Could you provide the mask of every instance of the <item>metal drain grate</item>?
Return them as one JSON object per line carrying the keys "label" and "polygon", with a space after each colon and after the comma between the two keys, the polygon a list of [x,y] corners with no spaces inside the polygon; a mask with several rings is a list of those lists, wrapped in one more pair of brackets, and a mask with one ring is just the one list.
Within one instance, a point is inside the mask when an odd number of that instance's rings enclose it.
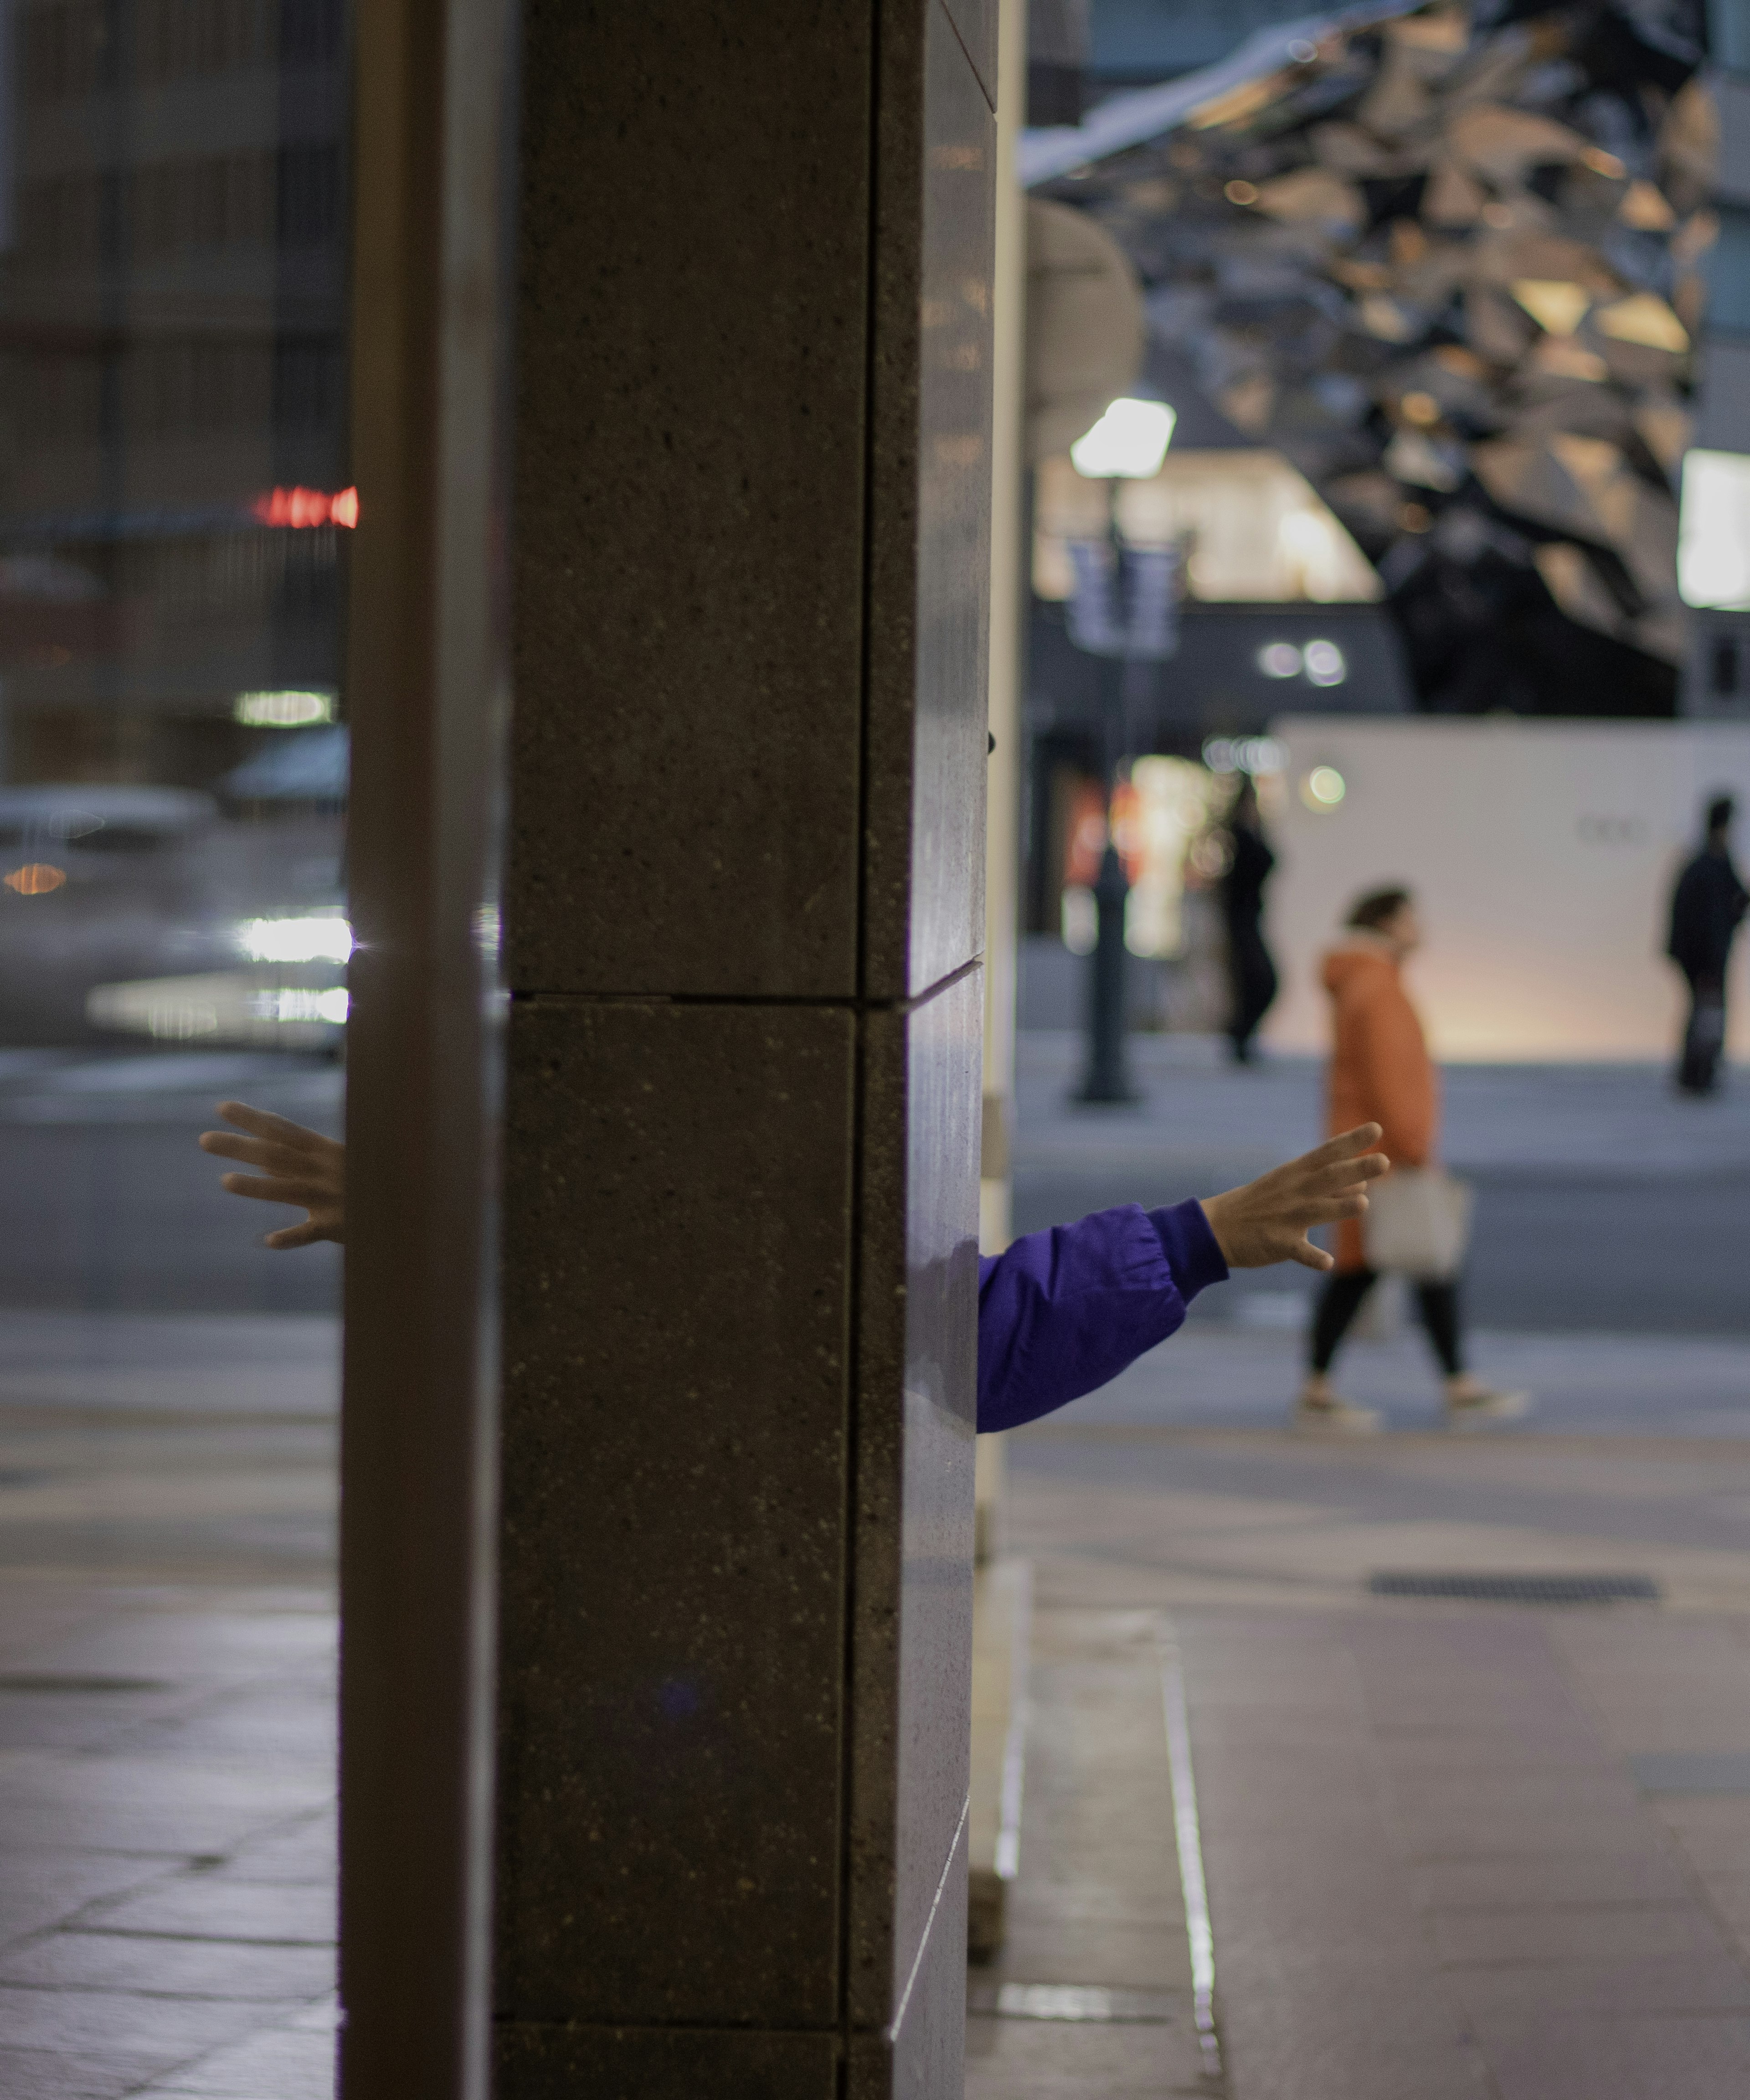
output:
{"label": "metal drain grate", "polygon": [[1375,1595],[1540,1604],[1587,1604],[1658,1600],[1661,1594],[1658,1584],[1646,1575],[1620,1573],[1569,1574],[1539,1573],[1501,1574],[1442,1573],[1408,1571],[1375,1573],[1368,1578],[1368,1589]]}

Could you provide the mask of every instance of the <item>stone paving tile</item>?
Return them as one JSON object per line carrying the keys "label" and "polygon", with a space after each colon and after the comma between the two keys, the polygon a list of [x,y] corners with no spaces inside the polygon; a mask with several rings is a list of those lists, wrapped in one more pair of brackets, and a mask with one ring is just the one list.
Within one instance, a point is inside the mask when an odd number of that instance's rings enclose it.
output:
{"label": "stone paving tile", "polygon": [[335,1895],[326,1882],[251,1882],[224,1879],[210,1873],[157,1882],[144,1890],[115,1901],[90,1904],[77,1921],[86,1931],[332,1946],[337,1932]]}
{"label": "stone paving tile", "polygon": [[1542,2014],[1528,2020],[1515,2032],[1488,2036],[1489,2059],[1500,2100],[1721,2100],[1750,2091],[1750,2021],[1740,2017],[1675,2017],[1655,2015],[1630,2019]]}
{"label": "stone paving tile", "polygon": [[1439,1959],[1450,1965],[1473,1965],[1493,1968],[1570,1962],[1610,1964],[1690,1957],[1700,1964],[1726,1954],[1719,1933],[1690,1899],[1666,1904],[1616,1907],[1528,1908],[1430,1913],[1428,1922]]}
{"label": "stone paving tile", "polygon": [[968,2021],[965,2100],[1176,2100],[1176,2095],[1210,2095],[1211,2085],[1203,2078],[1196,2037],[1188,2019],[1169,2025],[1116,2025],[1000,2018],[973,2015]]}
{"label": "stone paving tile", "polygon": [[335,1696],[333,1686],[323,1681],[302,1687],[253,1688],[213,1699],[196,1710],[143,1720],[118,1734],[114,1745],[119,1754],[198,1758],[266,1756],[323,1763],[334,1756]]}
{"label": "stone paving tile", "polygon": [[203,1805],[217,1811],[234,1810],[252,1816],[267,1811],[284,1817],[327,1805],[333,1797],[333,1770],[331,1760],[157,1758],[138,1754],[75,1760],[26,1750],[0,1757],[0,1777],[10,1800],[33,1808],[93,1804],[128,1810]]}
{"label": "stone paving tile", "polygon": [[1454,1968],[1448,1972],[1478,2023],[1510,2024],[1532,2014],[1667,2012],[1731,2013],[1750,2011],[1750,1983],[1742,1963],[1717,1942],[1713,1952],[1664,1956],[1642,1955],[1614,1961],[1538,1964],[1517,1968]]}
{"label": "stone paving tile", "polygon": [[1602,1805],[1593,1809],[1524,1808],[1502,1814],[1458,1810],[1420,1813],[1403,1834],[1403,1856],[1417,1864],[1448,1859],[1553,1857],[1576,1854],[1610,1856],[1645,1855],[1654,1842],[1637,1818]]}
{"label": "stone paving tile", "polygon": [[1232,2090],[1243,2100],[1476,2100],[1488,2090],[1483,2061],[1468,2019],[1453,1995],[1432,1979],[1413,1988],[1406,1979],[1312,1978],[1303,1988],[1284,1988],[1268,1974],[1250,1974],[1234,1983],[1247,1997],[1244,2017],[1229,2016],[1223,2040]]}
{"label": "stone paving tile", "polygon": [[301,2029],[290,2026],[254,2035],[182,2068],[143,2089],[145,2095],[200,2095],[203,2100],[333,2100],[335,2082],[335,2045],[332,2022],[321,2027]]}
{"label": "stone paving tile", "polygon": [[1160,1988],[1162,1977],[1185,1973],[1188,1967],[1188,1950],[1182,1920],[1177,1927],[1091,1922],[1082,1917],[1011,1916],[1005,1935],[1002,1973],[1006,1980],[1100,1986],[1117,1989],[1148,1990]]}
{"label": "stone paving tile", "polygon": [[59,1692],[42,1688],[56,1679],[73,1675],[68,1671],[46,1673],[27,1692],[0,1688],[0,1750],[24,1749],[90,1751],[121,1745],[130,1729],[145,1721],[166,1719],[189,1703],[189,1693],[174,1686],[154,1692],[76,1688]]}
{"label": "stone paving tile", "polygon": [[1516,1773],[1547,1768],[1566,1771],[1620,1773],[1620,1765],[1577,1717],[1570,1721],[1523,1728],[1382,1727],[1372,1731],[1370,1748],[1383,1770],[1395,1781],[1427,1773]]}
{"label": "stone paving tile", "polygon": [[0,2093],[7,2100],[120,2100],[140,2090],[160,2067],[157,2060],[103,2052],[24,2049],[0,2045]]}
{"label": "stone paving tile", "polygon": [[154,1888],[162,1878],[165,1869],[158,1864],[112,1855],[9,1852],[0,1868],[0,1947],[48,1927],[97,1899],[117,1898],[130,1891]]}
{"label": "stone paving tile", "polygon": [[[283,1679],[305,1671],[332,1672],[337,1652],[333,1620],[327,1608],[311,1597],[300,1608],[235,1610],[143,1608],[135,1590],[108,1612],[95,1612],[77,1630],[46,1644],[57,1671],[163,1679],[192,1686]],[[29,1651],[9,1661],[8,1669],[21,1669],[32,1659]]]}
{"label": "stone paving tile", "polygon": [[278,2002],[313,1995],[333,1986],[334,1957],[331,1948],[215,1939],[191,1939],[61,1930],[15,1947],[0,1956],[0,1983],[156,1993],[196,1998],[252,1999]]}
{"label": "stone paving tile", "polygon": [[332,1812],[324,1812],[280,1826],[269,1834],[251,1839],[238,1846],[226,1864],[214,1870],[214,1879],[229,1878],[250,1883],[279,1882],[310,1882],[331,1888],[337,1874],[338,1829]]}
{"label": "stone paving tile", "polygon": [[138,2056],[161,2074],[198,2054],[255,2031],[271,2018],[258,2001],[199,1999],[70,1988],[40,1989],[0,1984],[0,2032],[9,2046],[26,2050],[93,2052]]}
{"label": "stone paving tile", "polygon": [[[1034,1611],[1024,1808],[1018,1877],[1010,1886],[1006,1942],[996,1961],[971,1973],[982,1988],[1008,1982],[1097,1986],[1170,1994],[1184,2008],[1190,2004],[1190,1961],[1176,1858],[1156,1617],[1148,1613],[1047,1609]],[[1178,2092],[1209,2094],[1193,2026],[1183,2016],[1174,2024],[1116,2025],[976,2016],[970,2024],[966,2094],[976,2100],[1153,2100]]]}
{"label": "stone paving tile", "polygon": [[1423,1909],[1456,1912],[1474,1908],[1497,1911],[1523,1907],[1540,1908],[1559,1905],[1597,1906],[1693,1900],[1693,1888],[1667,1851],[1652,1848],[1623,1854],[1420,1861],[1411,1871],[1411,1882]]}
{"label": "stone paving tile", "polygon": [[1710,1867],[1704,1875],[1704,1885],[1708,1900],[1722,1918],[1740,1930],[1750,1925],[1750,1868],[1733,1868],[1722,1869]]}
{"label": "stone paving tile", "polygon": [[1008,1915],[1012,1918],[1027,1918],[1038,1912],[1058,1921],[1096,1925],[1143,1926],[1184,1930],[1184,1913],[1170,1886],[1160,1890],[1114,1886],[1107,1882],[1049,1873],[1035,1851],[1029,1857],[1029,1873],[1025,1887],[1018,1884],[1009,1891]]}

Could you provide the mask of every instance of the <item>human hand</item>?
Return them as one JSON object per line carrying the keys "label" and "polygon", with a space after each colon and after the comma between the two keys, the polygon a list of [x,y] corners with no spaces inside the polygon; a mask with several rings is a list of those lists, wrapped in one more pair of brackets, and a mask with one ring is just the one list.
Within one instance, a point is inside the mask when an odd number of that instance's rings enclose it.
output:
{"label": "human hand", "polygon": [[283,1118],[232,1101],[218,1104],[218,1114],[248,1136],[221,1130],[203,1133],[197,1140],[204,1151],[263,1170],[258,1175],[228,1172],[221,1178],[223,1188],[234,1194],[302,1207],[307,1213],[305,1221],[267,1233],[263,1243],[275,1251],[298,1248],[322,1241],[344,1242],[345,1145]]}
{"label": "human hand", "polygon": [[1391,1162],[1375,1149],[1384,1132],[1377,1123],[1359,1126],[1241,1188],[1203,1201],[1202,1208],[1229,1268],[1256,1268],[1290,1260],[1319,1271],[1333,1268],[1335,1257],[1314,1246],[1307,1236],[1309,1227],[1359,1216],[1367,1209],[1365,1184],[1386,1174]]}

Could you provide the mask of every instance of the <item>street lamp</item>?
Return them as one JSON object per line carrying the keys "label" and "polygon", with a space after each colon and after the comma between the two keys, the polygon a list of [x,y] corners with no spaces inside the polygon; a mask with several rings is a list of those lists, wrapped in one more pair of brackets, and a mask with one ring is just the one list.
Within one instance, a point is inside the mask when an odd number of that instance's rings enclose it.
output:
{"label": "street lamp", "polygon": [[[1113,528],[1109,502],[1107,531],[1100,538],[1073,540],[1068,547],[1076,584],[1067,608],[1070,641],[1102,660],[1103,770],[1108,835],[1094,891],[1098,931],[1091,960],[1087,1012],[1087,1062],[1077,1099],[1089,1104],[1119,1104],[1138,1098],[1126,1067],[1125,1035],[1126,921],[1129,884],[1112,824],[1115,794],[1130,758],[1131,717],[1146,664],[1165,660],[1177,651],[1178,548],[1126,542]],[[1115,401],[1071,450],[1072,464],[1084,477],[1108,482],[1151,478],[1159,471],[1172,435],[1175,412],[1164,403],[1126,397]]]}

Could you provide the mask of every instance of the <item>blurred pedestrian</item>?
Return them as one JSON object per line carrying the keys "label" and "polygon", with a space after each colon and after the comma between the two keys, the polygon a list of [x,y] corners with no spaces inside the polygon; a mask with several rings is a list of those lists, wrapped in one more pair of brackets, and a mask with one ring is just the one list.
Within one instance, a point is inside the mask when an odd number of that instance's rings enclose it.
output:
{"label": "blurred pedestrian", "polygon": [[1730,830],[1735,812],[1733,798],[1721,794],[1708,805],[1703,846],[1682,869],[1673,895],[1667,952],[1685,974],[1691,999],[1676,1080],[1680,1092],[1704,1096],[1715,1090],[1726,1035],[1726,981],[1732,944],[1750,899],[1730,858]]}
{"label": "blurred pedestrian", "polygon": [[1228,822],[1232,859],[1219,887],[1226,928],[1230,1003],[1228,1031],[1234,1061],[1245,1065],[1253,1061],[1255,1032],[1277,994],[1279,979],[1263,934],[1263,892],[1275,865],[1275,857],[1264,835],[1254,783],[1248,774],[1244,775]]}
{"label": "blurred pedestrian", "polygon": [[[1333,1043],[1328,1081],[1328,1128],[1333,1132],[1362,1122],[1377,1123],[1394,1167],[1428,1168],[1435,1157],[1439,1113],[1438,1079],[1420,1021],[1401,982],[1401,964],[1421,942],[1421,929],[1411,893],[1396,886],[1373,890],[1358,899],[1348,915],[1343,940],[1325,959],[1321,977],[1333,1008]],[[1338,1228],[1335,1267],[1318,1299],[1309,1344],[1309,1367],[1294,1412],[1299,1426],[1354,1432],[1377,1429],[1379,1415],[1338,1396],[1329,1375],[1336,1352],[1378,1277],[1369,1263],[1360,1219],[1355,1216]],[[1448,1420],[1501,1418],[1523,1412],[1526,1396],[1497,1392],[1465,1370],[1457,1282],[1452,1278],[1416,1283],[1419,1312],[1444,1376]]]}

